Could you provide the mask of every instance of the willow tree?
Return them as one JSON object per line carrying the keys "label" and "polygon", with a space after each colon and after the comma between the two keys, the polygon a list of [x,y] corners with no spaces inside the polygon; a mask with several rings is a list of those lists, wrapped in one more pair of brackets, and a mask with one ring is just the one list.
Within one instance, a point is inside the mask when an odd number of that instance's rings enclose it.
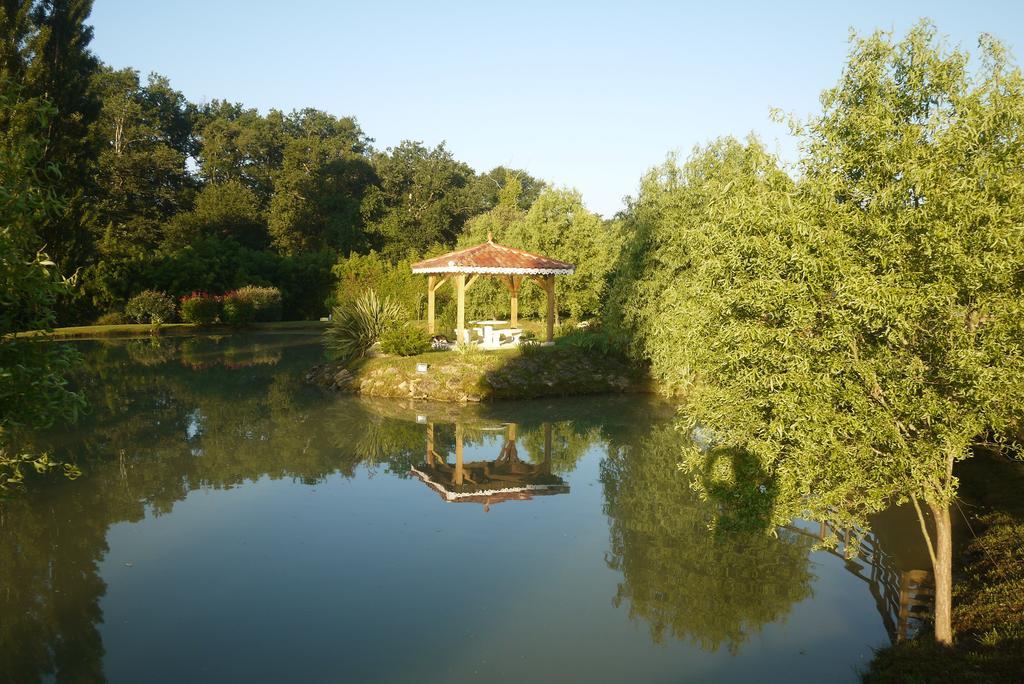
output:
{"label": "willow tree", "polygon": [[[894,502],[912,501],[919,514],[936,574],[935,638],[951,644],[951,532],[949,506],[957,494],[953,466],[983,440],[997,445],[1022,412],[1024,381],[1024,81],[998,42],[981,39],[982,64],[970,69],[965,53],[945,48],[930,25],[920,24],[900,41],[881,33],[852,41],[849,61],[837,86],[823,94],[823,113],[795,130],[804,140],[799,182],[790,182],[757,143],[720,142],[698,153],[682,168],[672,162],[648,176],[632,211],[635,248],[624,270],[635,278],[617,289],[624,324],[637,333],[639,351],[651,359],[656,374],[686,395],[686,424],[701,427],[714,448],[744,448],[766,474],[776,523],[798,514],[851,524]],[[684,460],[697,470],[706,467],[708,455],[691,448]],[[729,478],[728,472],[702,473],[697,485]],[[934,539],[921,509],[929,508],[935,523]]]}

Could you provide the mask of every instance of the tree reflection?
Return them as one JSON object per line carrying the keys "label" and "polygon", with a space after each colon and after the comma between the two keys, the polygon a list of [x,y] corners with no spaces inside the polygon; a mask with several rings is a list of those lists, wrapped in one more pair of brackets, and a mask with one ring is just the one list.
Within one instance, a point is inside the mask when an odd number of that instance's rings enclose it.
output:
{"label": "tree reflection", "polygon": [[677,469],[682,437],[670,424],[655,428],[649,435],[611,451],[602,466],[601,478],[605,492],[605,511],[610,520],[611,547],[606,561],[623,575],[614,600],[615,605],[628,605],[630,617],[648,622],[652,638],[659,643],[669,637],[692,642],[709,651],[725,646],[733,653],[763,625],[780,619],[798,602],[810,596],[812,576],[807,556],[812,544],[802,536],[780,529],[776,538],[763,530],[713,529],[717,507],[698,499],[687,476]]}

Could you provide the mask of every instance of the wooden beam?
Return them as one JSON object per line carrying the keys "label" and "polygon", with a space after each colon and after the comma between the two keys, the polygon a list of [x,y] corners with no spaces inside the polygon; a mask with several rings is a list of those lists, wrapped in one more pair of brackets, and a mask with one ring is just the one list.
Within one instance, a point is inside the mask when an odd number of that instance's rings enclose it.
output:
{"label": "wooden beam", "polygon": [[465,290],[467,291],[478,279],[480,274],[473,274],[465,284]]}
{"label": "wooden beam", "polygon": [[427,424],[427,457],[426,459],[428,467],[432,467],[434,462],[434,426],[432,422]]}
{"label": "wooden beam", "polygon": [[451,279],[451,275],[447,275],[440,277],[435,275],[430,277],[435,278],[433,288],[435,292],[442,286],[446,283]]}
{"label": "wooden beam", "polygon": [[437,286],[436,279],[438,278],[434,275],[428,275],[428,296],[427,307],[428,329],[428,334],[432,336],[435,335],[435,293]]}
{"label": "wooden beam", "polygon": [[456,330],[457,340],[457,344],[465,344],[465,289],[466,277],[464,273],[460,273],[455,276],[455,280],[457,301],[457,325]]}
{"label": "wooden beam", "polygon": [[453,481],[456,486],[461,486],[464,480],[463,455],[463,429],[461,424],[457,423],[456,428],[455,444],[456,460],[455,470],[453,474]]}
{"label": "wooden beam", "polygon": [[506,284],[510,291],[510,326],[515,329],[518,325],[518,293],[522,280],[522,276],[512,276],[507,277]]}
{"label": "wooden beam", "polygon": [[544,288],[547,294],[546,338],[547,343],[553,342],[554,330],[555,308],[556,304],[555,299],[555,290],[554,275],[549,275],[544,277]]}

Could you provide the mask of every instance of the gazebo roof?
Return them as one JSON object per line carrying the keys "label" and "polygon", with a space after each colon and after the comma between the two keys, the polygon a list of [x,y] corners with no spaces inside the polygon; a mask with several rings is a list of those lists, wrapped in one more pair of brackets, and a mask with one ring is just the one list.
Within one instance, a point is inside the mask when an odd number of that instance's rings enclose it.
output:
{"label": "gazebo roof", "polygon": [[570,275],[576,270],[574,265],[541,255],[498,244],[489,239],[485,243],[428,259],[412,264],[412,272],[419,274],[450,273],[468,273],[526,275]]}

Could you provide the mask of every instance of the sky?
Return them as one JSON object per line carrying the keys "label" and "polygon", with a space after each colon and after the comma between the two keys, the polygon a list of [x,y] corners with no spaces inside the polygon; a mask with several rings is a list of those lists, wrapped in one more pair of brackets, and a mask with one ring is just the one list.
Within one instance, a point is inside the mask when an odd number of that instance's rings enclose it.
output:
{"label": "sky", "polygon": [[902,34],[921,17],[930,17],[950,43],[976,53],[978,35],[989,32],[1007,44],[1018,58],[1024,53],[1024,2],[919,2],[896,0],[885,2],[644,2],[423,1],[403,3],[379,0],[356,3],[325,0],[270,2],[259,0],[96,0],[92,16],[94,53],[110,66],[163,74],[194,103],[224,98],[266,111],[315,107],[339,116],[354,116],[377,148],[384,149],[407,139],[433,146],[444,141],[456,158],[483,172],[499,165],[521,168],[555,185],[579,189],[588,208],[609,217],[624,207],[623,197],[636,195],[641,176],[675,150],[686,156],[694,147],[724,135],[744,137],[753,131],[786,161],[794,160],[796,147],[786,128],[770,119],[772,107],[804,117],[819,111],[819,93],[837,82],[847,54],[850,29],[864,34],[879,29]]}

